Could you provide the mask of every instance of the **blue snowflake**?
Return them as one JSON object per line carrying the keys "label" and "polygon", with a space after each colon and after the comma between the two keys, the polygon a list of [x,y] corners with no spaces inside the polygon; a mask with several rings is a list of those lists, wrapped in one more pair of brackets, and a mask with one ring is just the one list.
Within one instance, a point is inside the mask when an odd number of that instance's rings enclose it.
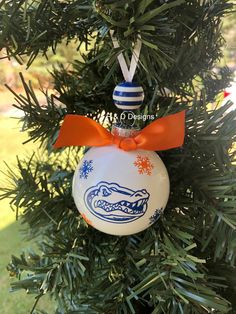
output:
{"label": "blue snowflake", "polygon": [[92,165],[93,161],[91,160],[85,160],[79,170],[80,175],[78,176],[81,178],[87,179],[89,174],[89,173],[93,171],[93,167]]}
{"label": "blue snowflake", "polygon": [[157,221],[159,219],[163,209],[162,208],[160,209],[156,209],[154,213],[150,218],[149,216],[149,225],[151,225]]}

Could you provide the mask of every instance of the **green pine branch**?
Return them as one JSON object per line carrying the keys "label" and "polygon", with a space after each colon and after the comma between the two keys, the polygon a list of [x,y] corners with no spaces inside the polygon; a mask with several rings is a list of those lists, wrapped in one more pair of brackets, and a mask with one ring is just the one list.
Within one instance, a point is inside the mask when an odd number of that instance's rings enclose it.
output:
{"label": "green pine branch", "polygon": [[[209,113],[200,109],[196,103],[196,109],[187,112],[187,139],[184,148],[162,153],[164,159],[175,187],[173,191],[167,208],[161,222],[139,235],[120,238],[105,235],[88,226],[81,218],[71,199],[70,182],[76,157],[72,154],[68,155],[67,163],[63,165],[63,159],[55,162],[59,154],[52,155],[52,161],[43,162],[34,158],[29,161],[18,161],[20,177],[13,177],[12,186],[3,191],[2,197],[13,195],[12,205],[24,207],[22,222],[31,225],[31,236],[40,236],[40,249],[43,253],[43,257],[35,257],[35,262],[26,263],[23,259],[14,257],[8,268],[12,274],[21,275],[21,280],[12,284],[13,290],[26,289],[35,293],[47,292],[59,299],[62,291],[66,299],[73,297],[73,304],[65,300],[62,306],[70,310],[82,311],[85,306],[89,310],[102,313],[104,305],[107,312],[122,309],[134,313],[137,304],[143,303],[157,313],[171,309],[179,310],[183,312],[192,310],[202,314],[213,308],[224,314],[229,310],[229,303],[215,294],[228,286],[225,280],[220,285],[211,280],[206,271],[209,262],[225,261],[233,266],[235,258],[235,235],[236,217],[234,212],[235,204],[235,188],[231,180],[235,177],[235,168],[232,164],[231,155],[224,154],[224,161],[216,162],[217,150],[224,148],[229,149],[234,141],[236,113],[224,114],[230,104]],[[230,168],[231,175],[227,174]],[[192,174],[189,178],[190,170]]]}
{"label": "green pine branch", "polygon": [[[23,129],[29,133],[30,140],[39,141],[44,151],[23,160],[17,160],[17,169],[7,168],[8,185],[2,187],[1,198],[10,197],[12,204],[25,227],[29,228],[29,238],[33,237],[38,244],[37,252],[30,251],[18,257],[13,256],[8,268],[10,275],[19,279],[12,284],[12,291],[22,289],[37,295],[32,311],[37,307],[38,300],[47,292],[58,301],[58,313],[201,313],[226,313],[236,306],[234,299],[236,236],[235,191],[236,185],[234,144],[235,140],[236,112],[230,110],[231,103],[210,111],[210,104],[229,82],[230,74],[227,68],[216,74],[212,69],[215,63],[221,56],[220,49],[224,43],[221,34],[221,18],[233,8],[229,1],[155,1],[151,0],[67,1],[52,0],[40,1],[0,1],[0,49],[5,48],[9,57],[14,57],[21,63],[27,56],[28,67],[39,53],[45,55],[50,47],[56,52],[57,45],[63,40],[78,40],[78,48],[83,58],[83,62],[75,60],[72,70],[61,65],[53,70],[55,93],[50,95],[44,90],[45,104],[40,104],[30,82],[26,83],[21,74],[24,95],[15,95],[16,107],[24,112]],[[132,44],[140,33],[143,44],[136,78],[145,90],[145,104],[141,112],[159,117],[186,109],[186,134],[184,147],[159,153],[167,167],[171,181],[171,195],[163,217],[153,226],[139,234],[126,237],[109,236],[93,229],[83,220],[75,206],[71,194],[71,183],[74,169],[83,153],[80,148],[55,151],[52,146],[57,136],[61,122],[67,113],[87,115],[109,126],[117,111],[111,100],[112,89],[122,78],[116,59],[121,50],[127,60],[131,56]],[[121,48],[113,49],[109,33],[110,28],[114,30]],[[170,94],[166,94],[165,88],[169,88]]]}
{"label": "green pine branch", "polygon": [[136,0],[120,1],[84,1],[62,2],[58,0],[48,0],[43,2],[36,0],[32,1],[4,1],[0,8],[0,27],[2,31],[0,35],[0,48],[6,48],[8,55],[13,56],[22,63],[21,55],[28,55],[28,67],[39,53],[45,54],[50,47],[55,51],[58,44],[65,38],[69,41],[79,39],[78,50],[83,42],[89,51],[93,45],[92,38],[96,37],[96,45],[104,45],[104,60],[115,60],[114,56],[115,50],[109,49],[110,43],[109,29],[113,28],[123,50],[125,50],[125,54],[130,54],[132,44],[140,33],[143,44],[140,59],[140,65],[145,71],[145,76],[150,80],[162,82],[164,77],[165,87],[187,83],[198,71],[210,69],[215,61],[219,59],[221,55],[220,48],[224,42],[220,32],[221,19],[224,14],[229,13],[232,6],[230,2],[225,0],[210,2],[176,0],[163,4],[152,1],[141,1]]}

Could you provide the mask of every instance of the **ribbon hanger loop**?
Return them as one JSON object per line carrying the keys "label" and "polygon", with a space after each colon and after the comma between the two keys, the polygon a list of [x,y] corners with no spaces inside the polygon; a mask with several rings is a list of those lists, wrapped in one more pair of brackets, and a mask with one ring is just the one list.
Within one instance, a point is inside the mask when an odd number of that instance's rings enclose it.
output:
{"label": "ribbon hanger loop", "polygon": [[[126,82],[132,82],[138,63],[140,55],[142,43],[139,35],[133,49],[132,56],[130,64],[130,68],[128,68],[126,61],[122,52],[119,54],[117,58],[120,65],[121,70],[124,78]],[[114,32],[114,30],[110,30],[110,33],[114,48],[119,48],[120,46],[116,37],[113,36]]]}

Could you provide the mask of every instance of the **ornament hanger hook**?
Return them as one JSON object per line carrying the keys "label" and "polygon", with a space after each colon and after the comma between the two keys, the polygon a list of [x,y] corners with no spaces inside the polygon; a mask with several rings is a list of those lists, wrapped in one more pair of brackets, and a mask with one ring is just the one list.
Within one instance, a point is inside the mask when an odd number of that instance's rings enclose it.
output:
{"label": "ornament hanger hook", "polygon": [[[134,46],[131,60],[130,64],[130,68],[128,68],[126,61],[122,52],[117,57],[119,62],[122,73],[126,82],[132,82],[138,63],[142,44],[141,39],[139,34],[136,42]],[[110,33],[114,48],[119,48],[120,46],[116,37],[113,36],[114,32],[114,30],[110,30]]]}

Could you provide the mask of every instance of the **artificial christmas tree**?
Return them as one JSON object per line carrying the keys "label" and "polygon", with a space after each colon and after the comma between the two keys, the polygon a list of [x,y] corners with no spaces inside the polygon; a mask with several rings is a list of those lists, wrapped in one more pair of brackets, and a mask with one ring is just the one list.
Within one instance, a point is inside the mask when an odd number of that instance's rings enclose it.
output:
{"label": "artificial christmas tree", "polygon": [[[18,160],[18,173],[8,170],[11,181],[10,187],[2,187],[2,197],[11,197],[16,210],[22,209],[21,220],[38,246],[38,252],[13,258],[8,267],[11,275],[20,279],[12,284],[12,290],[24,289],[37,295],[32,314],[42,296],[47,293],[57,300],[57,313],[224,313],[236,310],[234,284],[236,280],[235,263],[236,236],[235,155],[232,145],[235,139],[236,112],[225,113],[231,104],[210,111],[209,105],[227,84],[229,77],[227,69],[217,76],[211,69],[220,57],[223,40],[220,33],[221,17],[232,9],[230,2],[225,0],[213,1],[180,0],[172,1],[135,0],[85,1],[33,0],[29,1],[1,1],[0,6],[0,48],[5,48],[10,57],[15,57],[19,62],[27,57],[28,67],[39,53],[45,55],[50,47],[56,52],[57,45],[64,38],[69,41],[77,38],[84,62],[75,60],[73,70],[68,70],[62,65],[53,71],[55,94],[50,96],[45,91],[46,105],[41,107],[30,84],[27,84],[21,74],[25,96],[15,94],[18,108],[24,112],[24,130],[28,132],[31,140],[38,140],[42,145],[43,151],[38,158],[35,154],[24,160]],[[96,230],[87,224],[78,212],[72,197],[72,177],[77,164],[84,152],[83,148],[68,148],[58,151],[52,148],[58,136],[60,125],[66,114],[85,115],[110,128],[112,121],[120,112],[112,103],[112,93],[115,86],[123,80],[117,59],[121,51],[128,62],[137,37],[143,43],[135,79],[144,89],[145,99],[139,113],[158,118],[186,110],[186,131],[185,142],[182,147],[161,152],[160,155],[168,171],[170,180],[170,197],[162,218],[143,232],[128,236],[111,236]],[[111,29],[116,37],[120,47],[114,48],[110,34]],[[143,119],[137,122],[142,129],[152,121]]]}

